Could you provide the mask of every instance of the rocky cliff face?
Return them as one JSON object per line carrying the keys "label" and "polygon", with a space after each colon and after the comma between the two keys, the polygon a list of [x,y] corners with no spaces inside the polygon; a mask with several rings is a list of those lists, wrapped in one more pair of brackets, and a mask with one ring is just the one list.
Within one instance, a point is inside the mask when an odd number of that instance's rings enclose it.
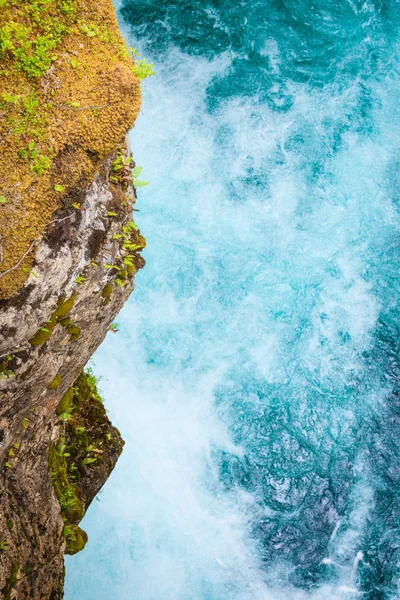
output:
{"label": "rocky cliff face", "polygon": [[81,374],[86,363],[103,339],[114,318],[133,289],[133,275],[144,263],[139,253],[145,243],[131,217],[133,197],[122,190],[121,183],[109,181],[112,165],[124,151],[120,149],[104,161],[94,181],[81,197],[81,210],[73,210],[54,219],[38,247],[32,273],[18,294],[1,303],[0,322],[0,565],[0,587],[3,599],[62,599],[64,551],[76,552],[84,545],[85,535],[77,526],[87,507],[108,476],[123,448],[119,433],[110,424],[95,389],[93,378]]}
{"label": "rocky cliff face", "polygon": [[108,419],[91,372],[83,372],[85,365],[104,338],[112,322],[133,289],[134,274],[145,264],[140,253],[146,243],[132,217],[136,194],[134,163],[124,140],[140,109],[139,80],[152,72],[146,62],[135,63],[136,51],[127,51],[118,29],[111,0],[21,2],[17,0],[0,0],[0,146],[3,166],[0,180],[0,597],[6,600],[55,600],[63,598],[64,554],[79,552],[88,540],[78,523],[115,465],[124,443]]}

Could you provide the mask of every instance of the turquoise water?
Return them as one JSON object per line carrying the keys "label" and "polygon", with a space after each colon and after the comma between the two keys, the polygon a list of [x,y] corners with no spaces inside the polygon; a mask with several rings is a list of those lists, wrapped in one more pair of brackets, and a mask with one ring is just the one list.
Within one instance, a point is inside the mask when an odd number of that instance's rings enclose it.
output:
{"label": "turquoise water", "polygon": [[396,2],[253,0],[230,1],[123,0],[119,17],[127,39],[153,61],[158,75],[144,82],[144,106],[131,140],[135,155],[151,185],[140,191],[137,219],[148,241],[146,269],[137,276],[136,290],[118,318],[121,332],[110,335],[95,356],[96,372],[104,376],[101,387],[112,417],[128,443],[112,477],[83,522],[91,540],[83,553],[67,560],[66,600],[330,600],[351,599],[384,600],[400,598],[400,492],[399,299],[400,159],[399,44],[400,4]]}

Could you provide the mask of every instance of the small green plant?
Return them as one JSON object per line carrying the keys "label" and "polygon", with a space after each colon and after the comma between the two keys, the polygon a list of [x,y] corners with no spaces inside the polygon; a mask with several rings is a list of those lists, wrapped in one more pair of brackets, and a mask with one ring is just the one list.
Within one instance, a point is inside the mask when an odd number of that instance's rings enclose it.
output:
{"label": "small green plant", "polygon": [[67,331],[70,336],[71,341],[73,341],[79,339],[81,335],[81,328],[74,325],[70,325],[67,327]]}
{"label": "small green plant", "polygon": [[61,495],[59,499],[59,503],[62,509],[66,509],[74,507],[76,503],[76,499],[74,494],[72,490],[68,487]]}
{"label": "small green plant", "polygon": [[112,163],[112,171],[109,177],[110,181],[113,183],[121,185],[123,189],[127,190],[131,182],[131,172],[134,166],[132,155],[124,156],[122,146],[119,145],[117,148],[117,153],[115,158]]}
{"label": "small green plant", "polygon": [[81,285],[82,284],[88,279],[86,278],[81,275],[79,276],[75,279],[75,282]]}
{"label": "small green plant", "polygon": [[91,392],[92,397],[102,403],[102,399],[98,392],[98,384],[101,379],[96,377],[91,366],[90,366],[85,369],[86,380]]}
{"label": "small green plant", "polygon": [[22,268],[23,272],[29,275],[31,275],[37,279],[38,279],[38,275],[31,269],[28,268],[30,267],[25,266],[23,267]]}
{"label": "small green plant", "polygon": [[57,185],[54,186],[55,191],[59,192],[61,193],[65,191],[65,187],[62,185],[57,184]]}
{"label": "small green plant", "polygon": [[97,458],[95,457],[85,457],[82,462],[84,466],[89,466],[97,461]]}
{"label": "small green plant", "polygon": [[142,171],[142,167],[137,166],[139,167],[135,167],[132,171],[132,182],[135,188],[145,187],[145,186],[149,185],[150,182],[144,181],[138,179]]}
{"label": "small green plant", "polygon": [[0,552],[5,552],[8,548],[8,544],[5,540],[1,540],[0,543]]}
{"label": "small green plant", "polygon": [[5,368],[5,369],[0,371],[0,378],[7,378],[7,379],[12,376],[15,375],[14,371],[10,370],[12,369]]}
{"label": "small green plant", "polygon": [[76,466],[74,462],[70,464],[69,463],[68,468],[69,476],[72,480],[76,479],[77,475],[78,468]]}
{"label": "small green plant", "polygon": [[57,447],[56,451],[58,456],[62,458],[66,457],[64,456],[69,456],[69,454],[65,452],[66,448],[66,444],[64,439],[63,437]]}
{"label": "small green plant", "polygon": [[29,425],[29,419],[26,417],[24,417],[22,421],[22,425],[23,429],[27,429]]}
{"label": "small green plant", "polygon": [[122,287],[126,285],[128,277],[132,277],[136,271],[141,259],[138,259],[137,252],[142,250],[146,246],[146,242],[143,236],[140,235],[137,224],[133,221],[130,221],[122,226],[122,233],[117,233],[113,235],[113,240],[122,240],[121,248],[126,251],[126,256],[116,256],[120,264],[114,265],[104,264],[105,268],[112,269],[119,271],[115,280],[114,281],[115,285]]}
{"label": "small green plant", "polygon": [[30,170],[35,172],[39,175],[43,175],[44,171],[49,169],[51,165],[51,159],[48,157],[41,155],[38,156],[33,159],[33,163],[30,167]]}
{"label": "small green plant", "polygon": [[35,141],[30,141],[27,148],[20,150],[19,155],[21,159],[27,159],[31,161],[30,168],[31,172],[35,172],[39,175],[43,175],[44,171],[49,169],[51,165],[51,159],[39,153],[39,150],[35,146]]}
{"label": "small green plant", "polygon": [[[144,79],[155,74],[155,72],[153,68],[154,64],[153,63],[149,63],[143,58],[140,60],[136,60],[132,70],[134,74],[138,77],[138,79],[142,81]],[[140,55],[136,48],[129,47],[129,52],[133,58],[138,59]]]}
{"label": "small green plant", "polygon": [[72,419],[72,415],[73,407],[71,407],[71,408],[63,412],[58,415],[59,420],[63,422],[69,421]]}
{"label": "small green plant", "polygon": [[[32,41],[30,34],[30,28],[20,23],[14,21],[10,21],[4,24],[0,29],[0,57],[3,58],[7,55],[11,55],[15,62],[16,68],[24,72],[30,77],[41,77],[48,69],[51,63],[51,57],[54,49],[59,41],[62,33],[64,33],[67,28],[60,23],[57,24],[53,19],[46,19],[40,14],[39,2],[34,2],[31,7],[31,11],[37,9],[36,19],[42,26],[42,32]],[[45,28],[50,26],[51,21],[51,29],[45,33]],[[46,10],[42,3],[41,11]]]}
{"label": "small green plant", "polygon": [[86,533],[78,526],[74,524],[66,524],[64,528],[64,534],[66,541],[66,553],[72,555],[73,555],[80,551],[85,547],[88,537]]}
{"label": "small green plant", "polygon": [[124,257],[123,262],[126,266],[134,266],[134,258],[130,255],[126,255],[128,256]]}
{"label": "small green plant", "polygon": [[95,24],[89,24],[83,21],[79,21],[78,24],[79,28],[83,34],[84,34],[88,37],[96,37],[98,34],[98,30]]}
{"label": "small green plant", "polygon": [[64,528],[64,535],[67,540],[72,541],[76,541],[76,536],[75,529],[74,527],[70,525],[66,525]]}
{"label": "small green plant", "polygon": [[133,222],[134,221],[130,221],[125,225],[123,226],[122,230],[125,235],[129,235],[130,234],[134,231],[138,229],[138,225]]}
{"label": "small green plant", "polygon": [[119,327],[118,323],[111,323],[110,327],[109,328],[110,331],[114,333],[118,332],[119,331]]}
{"label": "small green plant", "polygon": [[109,177],[110,181],[114,183],[119,184],[126,190],[132,184],[135,188],[140,187],[144,187],[150,183],[138,179],[142,171],[142,167],[136,165],[131,154],[128,156],[124,156],[122,146],[117,146],[117,154],[112,164],[112,173]]}
{"label": "small green plant", "polygon": [[7,92],[3,92],[1,97],[4,102],[9,103],[15,104],[20,101],[20,100],[22,96],[20,95],[14,95]]}
{"label": "small green plant", "polygon": [[0,196],[0,205],[3,205],[8,203],[8,201],[6,197],[1,195]]}
{"label": "small green plant", "polygon": [[76,9],[76,8],[73,1],[71,0],[65,0],[60,3],[60,11],[64,14],[71,17],[75,15]]}
{"label": "small green plant", "polygon": [[118,145],[116,158],[113,160],[112,165],[112,170],[115,174],[116,173],[125,169],[126,168],[131,166],[132,162],[132,156],[126,157],[122,154],[122,147]]}

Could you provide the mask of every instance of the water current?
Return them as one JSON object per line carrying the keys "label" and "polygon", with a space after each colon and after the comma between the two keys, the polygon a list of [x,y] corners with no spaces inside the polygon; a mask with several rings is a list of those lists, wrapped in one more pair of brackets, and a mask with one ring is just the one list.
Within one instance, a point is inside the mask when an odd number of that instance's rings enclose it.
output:
{"label": "water current", "polygon": [[399,311],[400,147],[400,4],[395,0],[150,0],[123,0],[118,5],[120,24],[129,42],[155,63],[156,76],[144,81],[142,113],[130,137],[134,155],[150,185],[140,191],[136,219],[147,239],[146,268],[136,277],[136,290],[118,318],[120,333],[110,335],[95,356],[95,367],[110,415],[128,443],[113,475],[83,522],[91,540],[83,553],[67,560],[66,600],[377,600],[400,599],[400,315]]}

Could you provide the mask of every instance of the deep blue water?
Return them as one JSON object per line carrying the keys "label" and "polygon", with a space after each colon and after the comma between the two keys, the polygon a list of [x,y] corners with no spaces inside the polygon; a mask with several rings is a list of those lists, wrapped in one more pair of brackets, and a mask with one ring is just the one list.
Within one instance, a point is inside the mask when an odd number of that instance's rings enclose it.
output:
{"label": "deep blue water", "polygon": [[135,157],[150,185],[140,191],[137,220],[148,241],[146,269],[137,276],[136,290],[118,319],[121,331],[110,335],[95,357],[96,372],[104,377],[101,387],[112,416],[128,443],[110,482],[83,522],[91,540],[83,553],[67,560],[66,600],[332,600],[347,599],[386,600],[400,598],[400,420],[399,369],[400,175],[399,2],[224,0],[125,0],[118,5],[121,25],[129,41],[154,62],[157,75],[143,83],[143,110],[131,137]]}

